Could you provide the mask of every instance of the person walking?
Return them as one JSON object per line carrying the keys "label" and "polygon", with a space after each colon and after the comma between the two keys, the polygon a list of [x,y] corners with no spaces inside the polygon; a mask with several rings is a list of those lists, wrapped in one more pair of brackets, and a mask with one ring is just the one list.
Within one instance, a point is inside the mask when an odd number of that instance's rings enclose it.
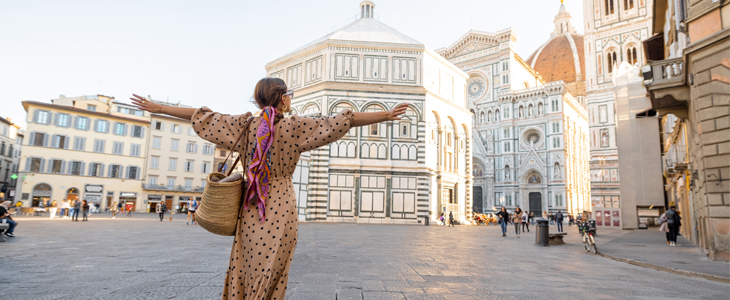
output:
{"label": "person walking", "polygon": [[670,206],[670,210],[668,210],[665,214],[667,221],[667,225],[669,232],[670,246],[677,246],[676,241],[677,243],[677,238],[680,225],[681,227],[681,220],[675,206]]}
{"label": "person walking", "polygon": [[198,203],[197,199],[196,199],[191,200],[191,201],[187,207],[188,213],[188,219],[186,223],[188,225],[191,221],[193,225],[197,225],[195,217],[195,213],[197,209],[198,205]]}
{"label": "person walking", "polygon": [[4,232],[5,235],[9,237],[14,237],[14,231],[18,223],[12,219],[11,214],[9,210],[9,207],[11,203],[11,201],[3,201],[0,205],[0,223],[7,223],[9,224],[9,228]]}
{"label": "person walking", "polygon": [[535,224],[534,221],[535,223],[534,218],[534,212],[530,212],[529,217],[530,225],[534,225]]}
{"label": "person walking", "polygon": [[[296,246],[298,233],[298,224],[296,212],[296,201],[292,187],[292,177],[301,153],[325,146],[344,137],[351,128],[389,121],[399,120],[409,107],[408,103],[395,104],[389,111],[373,112],[353,112],[347,108],[331,116],[308,117],[296,115],[284,117],[284,113],[291,112],[291,102],[295,92],[288,89],[284,80],[277,78],[264,78],[256,84],[253,97],[260,111],[255,117],[251,112],[241,115],[220,114],[205,107],[197,109],[161,105],[137,95],[131,100],[139,109],[155,113],[169,115],[191,121],[195,132],[202,138],[229,150],[240,153],[248,178],[245,200],[237,222],[239,228],[255,227],[256,231],[238,230],[233,243],[222,299],[236,298],[257,299],[284,299],[290,266]],[[238,144],[239,136],[247,137]],[[259,251],[263,255],[250,257]],[[276,243],[276,250],[268,250]]]}
{"label": "person walking", "polygon": [[506,237],[507,227],[508,222],[509,218],[509,214],[507,213],[506,209],[503,205],[500,209],[500,212],[497,213],[498,221],[500,224],[502,232],[502,237]]}
{"label": "person walking", "polygon": [[131,212],[132,214],[132,209],[131,205],[127,205],[126,204],[125,209],[127,213],[127,217],[131,217],[132,216]]}
{"label": "person walking", "polygon": [[516,234],[519,239],[520,237],[520,227],[522,223],[523,212],[522,211],[518,206],[513,214],[512,221],[514,225]]}
{"label": "person walking", "polygon": [[49,209],[50,219],[52,219],[54,218],[56,214],[58,209],[56,200],[53,200],[51,204],[50,205]]}
{"label": "person walking", "polygon": [[660,231],[664,232],[666,237],[667,245],[672,246],[672,240],[668,226],[667,221],[666,212],[665,212],[660,216],[659,220],[661,223],[660,227]]}
{"label": "person walking", "polygon": [[563,225],[564,217],[561,211],[559,209],[558,211],[555,215],[554,218],[557,226],[558,232],[563,232]]}
{"label": "person walking", "polygon": [[527,228],[527,232],[530,232],[529,227],[531,218],[529,214],[525,213],[523,213],[522,222],[522,232],[525,232],[525,228]]}
{"label": "person walking", "polygon": [[156,207],[156,212],[159,214],[160,222],[162,222],[166,211],[167,211],[167,208],[164,202],[160,202]]}
{"label": "person walking", "polygon": [[573,225],[574,219],[573,215],[571,214],[568,215],[569,227]]}
{"label": "person walking", "polygon": [[454,227],[454,221],[453,212],[450,211],[449,216],[449,227]]}
{"label": "person walking", "polygon": [[117,213],[117,203],[116,201],[111,205],[110,209],[112,213],[112,219],[115,219],[115,217]]}
{"label": "person walking", "polygon": [[78,222],[78,215],[81,209],[81,202],[78,200],[74,200],[72,215],[71,219],[75,222]]}
{"label": "person walking", "polygon": [[82,205],[82,215],[83,213],[82,221],[88,221],[88,215],[90,212],[90,204],[87,200],[83,200]]}
{"label": "person walking", "polygon": [[549,224],[550,226],[554,226],[555,217],[553,213],[550,213],[549,216]]}
{"label": "person walking", "polygon": [[446,225],[444,214],[445,213],[441,213],[441,214],[439,218],[439,219],[441,223],[442,227]]}

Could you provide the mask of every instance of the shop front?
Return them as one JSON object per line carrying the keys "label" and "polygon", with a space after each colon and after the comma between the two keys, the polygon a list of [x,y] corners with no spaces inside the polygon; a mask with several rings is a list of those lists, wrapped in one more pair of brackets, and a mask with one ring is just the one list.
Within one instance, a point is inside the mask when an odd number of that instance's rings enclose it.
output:
{"label": "shop front", "polygon": [[189,196],[179,196],[178,199],[178,203],[176,207],[176,211],[179,213],[185,212],[187,211],[187,207],[189,204],[191,200],[191,197]]}
{"label": "shop front", "polygon": [[85,187],[83,200],[85,200],[89,203],[97,203],[95,202],[101,203],[103,195],[103,191],[104,187],[103,185],[90,184],[86,184]]}
{"label": "shop front", "polygon": [[146,198],[147,208],[147,213],[155,213],[156,211],[157,206],[162,202],[162,195],[148,195],[147,200]]}
{"label": "shop front", "polygon": [[119,201],[123,204],[124,210],[125,211],[129,212],[130,211],[135,212],[136,210],[137,194],[136,192],[121,192],[119,197]]}
{"label": "shop front", "polygon": [[31,206],[36,207],[45,206],[49,201],[52,194],[52,190],[50,186],[44,183],[41,183],[34,186],[32,192],[32,201]]}
{"label": "shop front", "polygon": [[64,199],[64,200],[69,201],[67,200],[74,201],[79,199],[78,193],[79,195],[79,190],[76,188],[72,188],[74,187],[70,188],[66,191],[66,195]]}

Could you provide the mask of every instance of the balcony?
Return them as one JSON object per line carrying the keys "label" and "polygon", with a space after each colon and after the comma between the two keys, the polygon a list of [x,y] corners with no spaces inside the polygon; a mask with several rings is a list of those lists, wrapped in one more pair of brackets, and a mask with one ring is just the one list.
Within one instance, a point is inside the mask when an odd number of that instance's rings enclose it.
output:
{"label": "balcony", "polygon": [[645,84],[651,95],[651,99],[653,108],[658,111],[662,110],[677,115],[676,111],[680,111],[685,110],[684,115],[686,115],[687,100],[689,100],[689,86],[686,84],[683,57],[664,60],[651,61],[649,66],[650,70],[644,70]]}
{"label": "balcony", "polygon": [[202,193],[205,187],[200,187],[182,186],[180,185],[176,186],[172,185],[156,184],[142,184],[142,188],[145,190],[158,191],[172,191],[183,192],[198,193]]}

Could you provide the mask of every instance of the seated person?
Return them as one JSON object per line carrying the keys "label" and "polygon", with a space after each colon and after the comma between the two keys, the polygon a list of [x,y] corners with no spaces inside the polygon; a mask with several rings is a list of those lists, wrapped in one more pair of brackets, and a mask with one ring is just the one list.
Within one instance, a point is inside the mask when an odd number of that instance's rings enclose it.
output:
{"label": "seated person", "polygon": [[17,222],[16,222],[11,218],[11,214],[8,209],[8,207],[11,203],[11,201],[5,201],[1,203],[0,204],[0,223],[8,223],[9,225],[9,229],[5,231],[5,235],[9,237],[14,237],[13,233],[16,226],[17,226]]}

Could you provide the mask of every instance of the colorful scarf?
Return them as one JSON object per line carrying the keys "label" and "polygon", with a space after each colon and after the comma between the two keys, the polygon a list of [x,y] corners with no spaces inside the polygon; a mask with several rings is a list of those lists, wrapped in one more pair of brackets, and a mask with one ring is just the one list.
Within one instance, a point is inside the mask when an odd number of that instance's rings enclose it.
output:
{"label": "colorful scarf", "polygon": [[248,186],[244,203],[244,209],[248,209],[248,203],[253,201],[255,196],[262,224],[265,222],[265,203],[269,194],[270,184],[271,166],[270,149],[274,140],[274,123],[277,113],[275,108],[271,106],[266,106],[260,114],[261,122],[256,134],[256,143],[255,147],[252,151],[251,162],[247,170]]}

